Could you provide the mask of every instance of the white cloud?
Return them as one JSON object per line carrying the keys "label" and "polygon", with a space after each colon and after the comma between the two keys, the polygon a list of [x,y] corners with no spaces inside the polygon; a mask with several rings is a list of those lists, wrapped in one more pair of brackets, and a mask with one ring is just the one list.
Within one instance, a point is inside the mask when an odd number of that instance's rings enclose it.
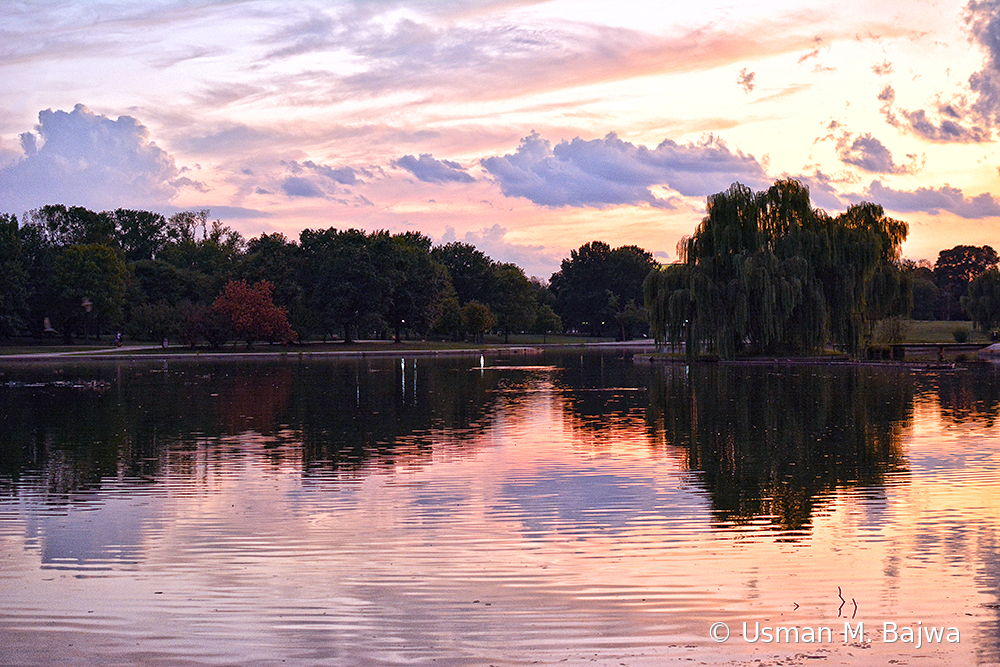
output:
{"label": "white cloud", "polygon": [[923,212],[934,214],[946,211],[967,219],[979,219],[1000,216],[1000,203],[990,193],[983,193],[973,197],[967,197],[961,189],[948,186],[937,188],[920,187],[913,191],[896,190],[885,186],[878,180],[873,180],[863,195],[852,195],[853,199],[864,199],[875,202],[890,210],[902,212]]}
{"label": "white cloud", "polygon": [[406,155],[392,162],[393,166],[406,170],[422,181],[439,184],[449,182],[471,183],[475,181],[474,177],[465,172],[461,165],[452,161],[435,159],[429,154],[421,154],[419,158],[410,155]]}
{"label": "white cloud", "polygon": [[[534,276],[547,279],[554,266],[558,266],[560,259],[558,252],[552,251],[541,245],[523,245],[511,243],[506,240],[507,228],[495,223],[492,227],[465,232],[463,241],[474,246],[495,261],[515,264],[521,267],[529,277]],[[456,230],[448,225],[441,241],[444,244],[457,240]]]}
{"label": "white cloud", "polygon": [[915,165],[897,165],[890,150],[869,133],[857,137],[852,140],[850,134],[845,134],[838,143],[838,157],[843,162],[870,173],[883,174],[903,174],[912,173],[917,170]]}
{"label": "white cloud", "polygon": [[646,204],[659,208],[675,208],[675,201],[658,197],[652,190],[658,186],[669,188],[685,196],[703,197],[724,190],[737,180],[756,189],[769,185],[764,169],[754,157],[731,151],[720,139],[709,137],[700,143],[681,145],[667,139],[653,149],[623,141],[613,133],[601,139],[589,141],[577,138],[570,142],[562,142],[554,147],[536,133],[523,138],[515,154],[481,159],[481,164],[493,177],[507,196],[526,198],[538,204],[551,207],[567,206],[604,208],[609,206]]}
{"label": "white cloud", "polygon": [[147,128],[134,118],[121,115],[116,121],[93,113],[79,103],[72,112],[46,110],[39,113],[39,122],[34,131],[20,135],[24,157],[0,170],[0,205],[15,213],[46,204],[77,205],[99,210],[121,207],[161,207],[177,194],[179,188],[188,186],[200,189],[203,185],[186,177],[182,179],[172,156],[151,142]]}

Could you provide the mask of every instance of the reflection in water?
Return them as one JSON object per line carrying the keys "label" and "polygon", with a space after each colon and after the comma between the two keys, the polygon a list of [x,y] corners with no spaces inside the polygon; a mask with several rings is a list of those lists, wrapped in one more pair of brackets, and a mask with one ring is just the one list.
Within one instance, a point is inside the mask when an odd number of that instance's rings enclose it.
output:
{"label": "reflection in water", "polygon": [[887,475],[904,469],[899,440],[912,412],[913,388],[907,377],[855,367],[824,369],[820,372],[809,366],[763,366],[701,365],[689,369],[675,364],[664,369],[653,378],[648,416],[651,431],[666,444],[687,449],[689,468],[700,471],[718,519],[738,523],[765,516],[790,531],[808,527],[819,498],[839,486],[879,487]]}
{"label": "reflection in water", "polygon": [[[459,442],[488,426],[497,375],[472,372],[469,358],[435,360],[435,372],[419,377],[415,360],[362,359],[339,363],[190,363],[176,362],[163,366],[138,363],[98,364],[57,372],[109,384],[101,392],[62,386],[0,388],[5,409],[0,425],[0,486],[31,471],[45,479],[53,499],[92,487],[111,477],[132,480],[156,478],[160,468],[171,456],[178,467],[189,457],[176,453],[214,447],[239,450],[240,436],[266,436],[268,456],[276,465],[290,456],[304,463],[304,468],[356,468],[367,464],[390,465],[399,457],[410,463],[430,456],[431,442],[445,434],[447,442]],[[36,374],[38,369],[17,369],[6,376]]]}
{"label": "reflection in water", "polygon": [[[875,628],[884,620],[961,626],[964,644],[924,654],[871,637],[870,662],[967,663],[1000,659],[1000,529],[995,489],[1000,473],[1000,438],[991,430],[998,411],[997,376],[991,367],[929,376],[878,368],[791,366],[649,366],[612,353],[539,356],[359,359],[335,361],[115,363],[5,368],[0,398],[0,664],[281,665],[550,664],[660,665],[689,660],[710,664],[778,663],[803,648],[713,644],[705,633],[713,621],[843,625],[836,588],[858,601],[859,617]],[[810,656],[854,650],[839,644],[807,648]]]}
{"label": "reflection in water", "polygon": [[942,418],[957,423],[981,423],[987,426],[993,426],[1000,411],[1000,363],[978,364],[974,372],[947,372],[919,377],[917,381],[918,393],[935,396],[939,405]]}

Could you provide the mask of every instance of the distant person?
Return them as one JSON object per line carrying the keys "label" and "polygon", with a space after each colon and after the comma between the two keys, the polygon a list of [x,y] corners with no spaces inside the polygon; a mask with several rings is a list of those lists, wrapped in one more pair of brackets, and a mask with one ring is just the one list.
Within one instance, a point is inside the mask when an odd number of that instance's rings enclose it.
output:
{"label": "distant person", "polygon": [[123,341],[122,334],[120,331],[116,333],[116,346],[120,348],[121,347],[123,346]]}
{"label": "distant person", "polygon": [[165,337],[163,337],[161,346],[165,349],[168,347],[168,339],[165,335]]}

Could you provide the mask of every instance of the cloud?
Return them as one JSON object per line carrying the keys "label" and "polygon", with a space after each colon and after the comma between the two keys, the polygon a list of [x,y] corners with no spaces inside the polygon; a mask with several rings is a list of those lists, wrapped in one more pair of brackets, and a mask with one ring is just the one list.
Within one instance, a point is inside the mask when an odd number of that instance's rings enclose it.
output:
{"label": "cloud", "polygon": [[313,198],[324,198],[326,195],[321,188],[307,178],[296,176],[289,176],[284,179],[281,184],[282,190],[290,197]]}
{"label": "cloud", "polygon": [[755,76],[755,72],[749,72],[746,68],[741,69],[736,83],[743,88],[744,92],[748,94],[754,90],[755,86],[754,80]]}
{"label": "cloud", "polygon": [[856,138],[851,143],[849,134],[838,144],[838,157],[843,163],[855,166],[869,173],[900,174],[912,173],[916,167],[895,164],[892,154],[879,140],[867,133]]}
{"label": "cloud", "polygon": [[[496,261],[514,263],[523,268],[527,275],[543,277],[550,273],[550,267],[558,266],[561,256],[558,251],[548,250],[543,245],[523,245],[511,243],[506,240],[507,228],[495,223],[492,227],[464,233],[464,242],[474,246]],[[455,227],[447,226],[441,242],[445,244],[457,240]]]}
{"label": "cloud", "polygon": [[893,65],[888,60],[884,60],[883,62],[872,66],[872,70],[876,75],[881,76],[885,76],[891,74],[893,71]]}
{"label": "cloud", "polygon": [[966,20],[973,38],[980,43],[986,53],[984,68],[971,76],[969,81],[971,89],[978,94],[978,99],[972,104],[972,111],[980,121],[990,127],[1000,126],[1000,0],[970,0],[966,8]]}
{"label": "cloud", "polygon": [[181,177],[172,156],[152,143],[147,128],[131,116],[120,116],[116,121],[94,113],[79,103],[72,112],[46,110],[39,113],[39,122],[34,131],[21,134],[23,158],[0,170],[0,201],[10,210],[17,212],[52,203],[83,206],[97,210],[121,207],[161,207],[177,193],[179,187],[201,187],[197,182]]}
{"label": "cloud", "polygon": [[[983,68],[969,77],[969,87],[975,98],[971,105],[960,95],[950,102],[939,102],[933,112],[924,109],[910,110],[899,110],[899,116],[893,111],[894,93],[890,85],[885,86],[878,98],[883,102],[882,113],[890,125],[905,129],[929,141],[940,143],[978,143],[990,141],[994,130],[1000,127],[1000,0],[971,0],[967,3],[965,20],[973,40],[979,43],[985,52]],[[879,74],[883,73],[873,68]]]}
{"label": "cloud", "polygon": [[894,109],[895,99],[895,90],[887,83],[880,91],[877,98],[882,104],[880,110],[889,125],[903,130],[907,130],[929,141],[940,143],[977,143],[989,140],[990,136],[988,131],[975,125],[969,126],[963,125],[961,121],[966,114],[963,108],[956,103],[939,105],[938,110],[939,119],[937,122],[929,116],[926,110],[899,110],[899,116]]}
{"label": "cloud", "polygon": [[247,219],[270,218],[276,217],[274,213],[259,210],[236,206],[208,206],[200,207],[190,207],[194,210],[209,209],[213,217],[217,217],[223,219]]}
{"label": "cloud", "polygon": [[[902,212],[923,212],[935,214],[946,211],[967,219],[979,219],[1000,216],[1000,203],[988,192],[970,198],[965,196],[961,189],[945,185],[939,188],[931,188],[921,187],[914,191],[900,191],[885,186],[878,180],[873,180],[861,198],[879,203],[887,209]],[[855,200],[860,196],[854,195]]]}
{"label": "cloud", "polygon": [[570,206],[603,208],[608,206],[646,204],[660,208],[675,208],[674,201],[657,197],[651,189],[656,186],[668,187],[685,196],[703,197],[727,189],[735,180],[756,188],[769,185],[764,169],[756,159],[738,152],[734,153],[719,139],[710,137],[697,144],[680,145],[668,139],[652,149],[622,141],[613,132],[602,139],[588,141],[578,138],[553,146],[534,132],[522,140],[515,154],[482,159],[481,164],[500,186],[505,196],[526,198],[537,204],[552,207]]}
{"label": "cloud", "polygon": [[[479,99],[516,98],[528,93],[624,79],[656,73],[701,71],[729,65],[749,52],[761,57],[801,49],[813,41],[796,28],[803,15],[768,22],[765,27],[740,25],[738,32],[697,25],[669,34],[570,20],[556,22],[526,18],[522,12],[509,11],[517,2],[495,2],[498,12],[471,7],[469,3],[419,3],[404,14],[395,3],[339,3],[324,9],[293,9],[264,41],[270,50],[262,62],[270,67],[274,61],[323,54],[322,60],[310,56],[308,68],[269,82],[268,87],[279,86],[286,94],[307,96],[313,101],[318,93],[334,97],[373,98],[400,91],[429,91],[455,99]],[[313,63],[324,60],[347,64],[319,72]]]}
{"label": "cloud", "polygon": [[419,158],[407,155],[392,162],[392,166],[406,170],[423,182],[441,184],[449,182],[470,183],[475,181],[474,177],[464,171],[460,164],[455,162],[435,159],[429,154],[421,154]]}
{"label": "cloud", "polygon": [[365,183],[358,178],[358,174],[372,175],[367,170],[346,166],[335,167],[308,160],[300,162],[282,160],[279,164],[279,170],[276,175],[266,164],[255,169],[246,168],[241,171],[242,191],[266,195],[279,191],[292,198],[319,198],[332,199],[338,195],[351,194],[351,187]]}
{"label": "cloud", "polygon": [[305,161],[302,166],[330,180],[342,185],[354,185],[360,182],[357,177],[357,172],[352,168],[348,166],[335,168],[330,166],[317,164],[312,161]]}
{"label": "cloud", "polygon": [[828,175],[817,169],[812,175],[797,175],[785,174],[782,178],[793,178],[806,185],[809,191],[811,204],[830,211],[844,209],[844,203],[834,185],[833,179]]}
{"label": "cloud", "polygon": [[976,125],[968,126],[963,125],[959,120],[955,120],[955,115],[965,116],[957,113],[954,105],[943,105],[939,112],[944,111],[943,115],[952,117],[939,118],[938,123],[929,117],[926,110],[921,109],[913,111],[901,110],[900,112],[907,123],[909,129],[916,134],[930,141],[942,143],[977,143],[989,140],[990,136],[988,131]]}

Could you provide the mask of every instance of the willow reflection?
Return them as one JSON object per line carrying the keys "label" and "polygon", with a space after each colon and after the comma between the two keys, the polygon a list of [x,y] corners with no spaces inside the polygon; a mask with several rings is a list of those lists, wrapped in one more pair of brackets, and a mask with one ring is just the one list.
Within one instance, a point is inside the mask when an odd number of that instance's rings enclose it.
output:
{"label": "willow reflection", "polygon": [[699,471],[709,493],[717,520],[741,523],[764,516],[788,531],[808,527],[819,497],[839,486],[882,486],[887,474],[905,468],[900,448],[901,432],[912,417],[913,391],[910,378],[898,372],[880,372],[865,368],[760,367],[756,366],[704,365],[688,369],[678,366],[666,367],[652,378],[648,423],[654,439],[685,449],[689,468]]}

